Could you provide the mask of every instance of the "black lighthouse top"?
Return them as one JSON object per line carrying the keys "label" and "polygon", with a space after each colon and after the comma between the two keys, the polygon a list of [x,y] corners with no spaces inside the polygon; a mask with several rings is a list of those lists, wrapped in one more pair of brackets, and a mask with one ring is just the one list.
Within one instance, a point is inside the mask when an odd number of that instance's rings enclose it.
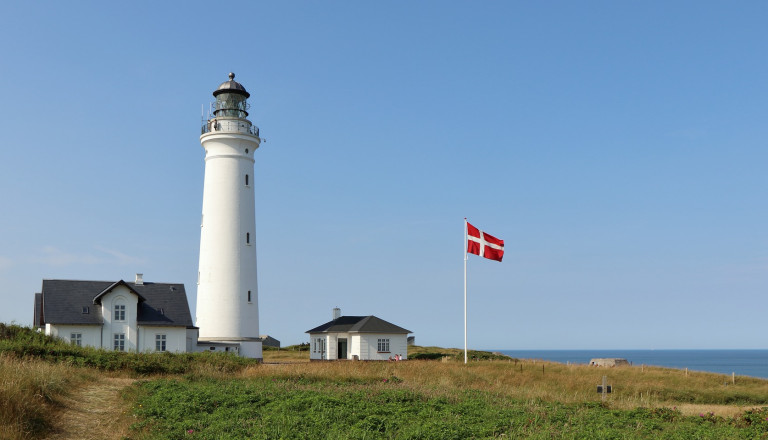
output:
{"label": "black lighthouse top", "polygon": [[213,92],[213,96],[216,97],[214,112],[214,117],[231,117],[243,119],[247,118],[248,114],[247,110],[249,106],[247,100],[250,96],[243,85],[234,81],[235,73],[229,73],[229,81],[224,82]]}
{"label": "black lighthouse top", "polygon": [[251,95],[248,93],[243,85],[235,81],[234,80],[235,74],[231,72],[228,74],[229,80],[224,82],[213,92],[213,96],[215,97],[222,93],[232,93],[244,95],[247,99]]}

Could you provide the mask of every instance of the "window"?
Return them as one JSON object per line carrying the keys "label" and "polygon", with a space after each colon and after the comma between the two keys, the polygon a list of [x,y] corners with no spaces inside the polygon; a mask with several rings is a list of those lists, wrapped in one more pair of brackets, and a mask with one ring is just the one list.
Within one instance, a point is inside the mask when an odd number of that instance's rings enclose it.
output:
{"label": "window", "polygon": [[82,314],[89,314],[89,306],[83,306],[82,309]]}
{"label": "window", "polygon": [[164,334],[156,334],[156,351],[162,352],[166,351],[166,335]]}
{"label": "window", "polygon": [[113,349],[116,351],[125,351],[125,334],[123,333],[115,333],[114,336],[114,342]]}
{"label": "window", "polygon": [[247,291],[247,302],[249,303],[253,302],[252,301],[251,291],[249,291],[251,290]]}
{"label": "window", "polygon": [[117,321],[125,321],[125,312],[126,306],[122,304],[120,304],[115,306],[114,313],[114,320]]}
{"label": "window", "polygon": [[246,244],[250,244],[250,233],[246,233]]}
{"label": "window", "polygon": [[78,346],[82,346],[82,334],[80,333],[71,333],[70,337],[70,341],[72,345]]}
{"label": "window", "polygon": [[245,186],[249,186],[249,176],[247,173],[245,176]]}
{"label": "window", "polygon": [[389,338],[380,338],[378,339],[377,350],[379,352],[390,352],[390,342]]}

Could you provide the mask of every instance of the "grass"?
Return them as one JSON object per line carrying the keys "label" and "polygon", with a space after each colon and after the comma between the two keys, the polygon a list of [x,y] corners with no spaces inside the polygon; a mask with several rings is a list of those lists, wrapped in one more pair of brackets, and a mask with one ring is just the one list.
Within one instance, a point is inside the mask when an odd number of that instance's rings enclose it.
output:
{"label": "grass", "polygon": [[424,390],[399,377],[378,378],[362,375],[334,379],[320,376],[257,376],[248,378],[183,380],[165,379],[145,382],[135,392],[134,414],[142,421],[134,426],[137,439],[173,439],[192,438],[207,439],[274,438],[295,439],[346,438],[387,439],[548,438],[655,438],[688,439],[758,438],[768,436],[768,409],[747,412],[736,418],[725,418],[712,415],[686,416],[676,409],[654,408],[614,409],[597,402],[565,403],[531,399],[517,399],[488,392],[463,389]]}
{"label": "grass", "polygon": [[[410,360],[406,362],[309,362],[307,352],[301,348],[264,351],[264,364],[229,355],[193,354],[129,354],[73,347],[22,327],[0,325],[0,438],[17,439],[39,438],[51,430],[52,415],[77,401],[77,396],[66,396],[74,389],[114,374],[139,378],[138,384],[127,388],[123,404],[130,408],[135,425],[129,434],[133,439],[186,438],[441,438],[768,438],[768,381],[738,376],[734,385],[722,375],[648,367],[626,367],[609,369],[506,358],[483,352],[470,353],[471,362],[463,364],[463,350],[428,347],[409,347],[409,355],[433,360]],[[614,392],[602,403],[595,388],[606,374]]]}
{"label": "grass", "polygon": [[32,358],[22,359],[0,353],[0,438],[10,440],[32,438],[36,438],[50,429],[51,421],[50,417],[70,388],[78,386],[93,376],[86,371],[70,368],[65,365],[58,365]]}

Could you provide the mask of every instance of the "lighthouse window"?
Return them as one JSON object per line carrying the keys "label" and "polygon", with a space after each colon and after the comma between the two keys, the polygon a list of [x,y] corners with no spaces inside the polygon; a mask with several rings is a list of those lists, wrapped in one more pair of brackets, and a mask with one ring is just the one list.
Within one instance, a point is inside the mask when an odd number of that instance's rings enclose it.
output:
{"label": "lighthouse window", "polygon": [[246,244],[250,244],[250,234],[248,233],[246,233]]}
{"label": "lighthouse window", "polygon": [[247,154],[249,153],[249,149],[246,148],[245,151],[246,155]]}
{"label": "lighthouse window", "polygon": [[249,303],[253,302],[252,301],[251,291],[249,291],[251,290],[247,291],[247,302]]}
{"label": "lighthouse window", "polygon": [[249,176],[247,173],[245,176],[245,185],[248,186],[249,186]]}

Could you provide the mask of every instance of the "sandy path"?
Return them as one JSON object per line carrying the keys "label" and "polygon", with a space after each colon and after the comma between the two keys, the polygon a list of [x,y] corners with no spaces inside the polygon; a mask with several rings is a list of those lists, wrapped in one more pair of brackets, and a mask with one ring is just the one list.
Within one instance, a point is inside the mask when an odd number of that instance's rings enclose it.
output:
{"label": "sandy path", "polygon": [[63,401],[64,409],[55,416],[53,434],[46,438],[50,440],[65,440],[72,439],[85,440],[108,439],[122,439],[128,435],[129,422],[125,412],[129,410],[122,398],[120,392],[123,388],[132,384],[135,379],[100,377],[98,381],[87,385],[75,391]]}

